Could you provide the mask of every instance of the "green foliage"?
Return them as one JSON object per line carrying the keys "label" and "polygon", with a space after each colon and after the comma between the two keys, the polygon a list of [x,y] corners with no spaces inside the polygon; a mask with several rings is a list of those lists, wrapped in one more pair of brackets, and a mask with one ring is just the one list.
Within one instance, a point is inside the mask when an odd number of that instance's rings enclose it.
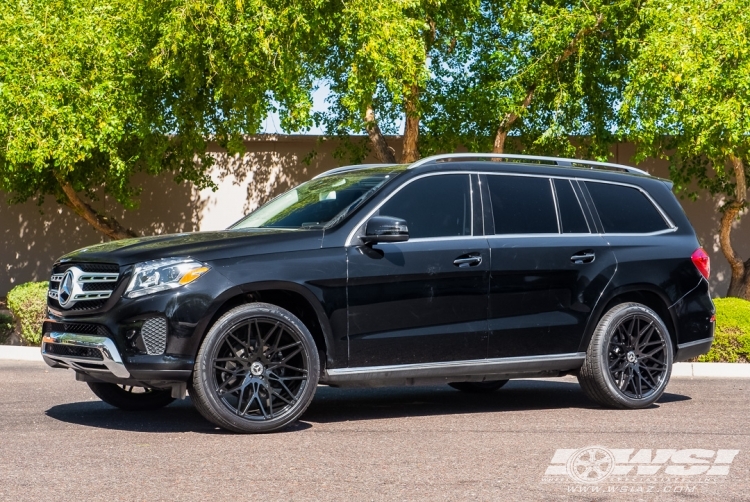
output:
{"label": "green foliage", "polygon": [[726,169],[728,158],[734,156],[745,160],[746,176],[750,176],[748,150],[750,146],[750,115],[746,112],[750,105],[750,0],[655,0],[645,3],[640,18],[647,27],[642,38],[632,40],[640,52],[630,65],[627,88],[621,110],[624,129],[628,136],[639,143],[639,158],[650,156],[669,157],[672,161],[671,176],[675,189],[693,197],[697,197],[697,188],[734,197],[734,182],[731,170]]}
{"label": "green foliage", "polygon": [[0,344],[5,344],[8,340],[13,331],[14,327],[13,317],[5,314],[0,314]]}
{"label": "green foliage", "polygon": [[60,186],[67,183],[95,200],[95,190],[102,190],[128,209],[137,205],[137,192],[129,182],[135,172],[154,174],[170,172],[178,182],[187,180],[202,188],[213,185],[206,172],[212,160],[205,152],[207,138],[212,137],[234,152],[242,148],[242,134],[255,133],[268,112],[278,105],[285,127],[309,126],[311,75],[302,45],[315,46],[313,25],[308,17],[318,12],[315,1],[242,0],[226,2],[187,0],[5,0],[0,13],[0,190],[9,192],[14,203],[49,195],[70,206]]}
{"label": "green foliage", "polygon": [[698,357],[696,361],[705,362],[750,362],[750,301],[737,298],[714,299],[717,311],[715,339],[710,352]]}
{"label": "green foliage", "polygon": [[[507,2],[484,2],[481,17],[458,41],[453,52],[434,58],[432,68],[436,77],[430,83],[426,141],[429,150],[446,150],[463,144],[473,151],[492,151],[495,134],[504,118],[512,114],[518,116],[508,131],[517,141],[510,142],[506,151],[573,155],[582,148],[578,154],[606,159],[609,154],[608,147],[615,141],[616,119],[615,104],[621,97],[630,51],[622,42],[636,29],[638,1],[627,0],[563,1],[515,0]],[[570,135],[586,136],[576,146],[570,142]]]}
{"label": "green foliage", "polygon": [[31,345],[39,345],[41,342],[42,328],[42,321],[44,320],[46,311],[46,301],[49,282],[30,282],[15,287],[8,293],[7,302],[9,308],[16,320],[21,338],[27,343]]}
{"label": "green foliage", "polygon": [[316,115],[316,120],[332,134],[362,133],[366,108],[372,105],[383,133],[396,133],[395,124],[405,114],[404,107],[408,100],[417,100],[415,113],[419,115],[421,111],[418,101],[419,94],[431,77],[430,57],[450,47],[451,41],[466,31],[479,10],[479,0],[386,0],[375,3],[365,0],[356,0],[351,2],[330,2],[327,16],[328,38],[319,59],[318,74],[329,86],[331,92],[329,112]]}

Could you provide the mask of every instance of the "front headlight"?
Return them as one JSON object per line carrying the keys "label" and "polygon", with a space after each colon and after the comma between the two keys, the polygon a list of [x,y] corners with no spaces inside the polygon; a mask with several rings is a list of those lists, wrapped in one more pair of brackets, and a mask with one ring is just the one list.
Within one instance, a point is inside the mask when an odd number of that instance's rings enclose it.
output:
{"label": "front headlight", "polygon": [[166,258],[140,263],[135,265],[132,278],[124,295],[127,298],[134,298],[166,290],[177,288],[193,282],[208,271],[209,267],[204,264],[188,258]]}

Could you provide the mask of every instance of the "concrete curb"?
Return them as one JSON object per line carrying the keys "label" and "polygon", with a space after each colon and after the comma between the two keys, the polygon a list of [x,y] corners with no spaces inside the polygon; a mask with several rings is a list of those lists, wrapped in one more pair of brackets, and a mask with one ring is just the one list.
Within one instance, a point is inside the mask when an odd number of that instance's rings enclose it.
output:
{"label": "concrete curb", "polygon": [[9,345],[0,345],[0,360],[30,361],[43,362],[41,354],[40,347],[11,346]]}
{"label": "concrete curb", "polygon": [[698,378],[750,378],[750,364],[736,363],[720,363],[674,363],[673,368],[672,377],[677,378],[689,378],[693,377]]}
{"label": "concrete curb", "polygon": [[[671,377],[676,378],[750,378],[750,364],[732,363],[674,363]],[[39,362],[43,362],[39,347],[31,347],[0,345],[0,360],[28,361]]]}

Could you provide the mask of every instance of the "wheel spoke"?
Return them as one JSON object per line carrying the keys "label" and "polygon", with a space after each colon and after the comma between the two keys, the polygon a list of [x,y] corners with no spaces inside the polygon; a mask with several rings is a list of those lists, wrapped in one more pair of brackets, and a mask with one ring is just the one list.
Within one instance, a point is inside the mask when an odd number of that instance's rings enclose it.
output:
{"label": "wheel spoke", "polygon": [[611,331],[608,348],[608,366],[610,377],[622,394],[632,399],[646,399],[659,389],[664,380],[664,376],[668,368],[666,340],[658,322],[652,316],[641,313],[633,313],[621,320],[617,326]]}
{"label": "wheel spoke", "polygon": [[293,409],[299,402],[308,378],[307,358],[304,354],[304,344],[299,333],[282,321],[272,318],[259,317],[250,319],[223,334],[210,367],[213,374],[215,391],[221,401],[237,415],[246,420],[261,421],[276,419]]}

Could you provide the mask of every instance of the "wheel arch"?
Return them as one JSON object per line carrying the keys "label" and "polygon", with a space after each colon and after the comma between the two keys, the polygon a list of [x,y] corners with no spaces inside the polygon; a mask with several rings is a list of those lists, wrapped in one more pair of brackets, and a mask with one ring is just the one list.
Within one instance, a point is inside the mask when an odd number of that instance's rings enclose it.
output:
{"label": "wheel arch", "polygon": [[583,338],[579,347],[579,352],[586,352],[596,327],[604,314],[616,305],[628,302],[634,302],[643,304],[655,311],[665,324],[669,332],[673,347],[676,354],[679,333],[677,331],[677,320],[673,311],[669,308],[671,304],[667,295],[656,286],[649,284],[634,284],[614,289],[600,299],[589,318]]}
{"label": "wheel arch", "polygon": [[235,307],[245,304],[259,302],[269,303],[285,309],[295,315],[310,331],[321,358],[321,370],[332,364],[334,356],[333,351],[335,346],[333,342],[333,336],[329,321],[318,298],[308,288],[296,283],[281,281],[266,281],[247,284],[233,288],[220,296],[209,319],[203,327],[197,344],[199,347],[212,325],[224,314]]}

